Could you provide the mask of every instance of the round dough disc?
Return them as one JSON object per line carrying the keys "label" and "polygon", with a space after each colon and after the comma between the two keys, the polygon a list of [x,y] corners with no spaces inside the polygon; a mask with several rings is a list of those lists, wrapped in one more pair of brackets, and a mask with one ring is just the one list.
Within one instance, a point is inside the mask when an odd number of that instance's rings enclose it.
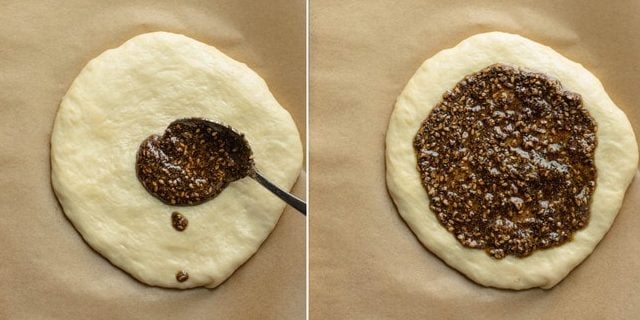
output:
{"label": "round dough disc", "polygon": [[[609,98],[598,79],[579,64],[569,60],[550,48],[516,35],[497,32],[491,32],[470,37],[453,48],[442,51],[425,61],[408,83],[398,99],[389,124],[386,139],[386,159],[388,188],[400,214],[424,245],[448,264],[478,283],[487,286],[514,289],[524,289],[534,287],[551,288],[559,282],[590,254],[612,224],[622,203],[625,191],[634,176],[638,161],[638,149],[630,123],[624,114]],[[575,233],[573,240],[558,247],[537,251],[525,258],[508,256],[500,260],[492,258],[482,250],[463,247],[440,223],[429,207],[429,200],[419,175],[413,140],[422,122],[441,99],[443,94],[466,76],[495,63],[513,64],[536,72],[541,72],[559,80],[564,88],[582,95],[584,105],[596,122],[598,143],[595,153],[595,160],[597,171],[597,185],[592,200],[590,221],[587,227]]]}
{"label": "round dough disc", "polygon": [[[289,113],[281,107],[269,91],[264,81],[247,66],[228,57],[215,48],[181,35],[162,32],[155,32],[136,36],[116,49],[108,50],[88,63],[73,83],[61,103],[55,122],[51,140],[52,184],[65,213],[88,244],[114,264],[141,281],[154,286],[181,288],[204,286],[212,288],[220,284],[253,255],[275,226],[286,204],[249,177],[233,182],[218,197],[197,206],[177,207],[166,205],[148,193],[136,177],[135,162],[139,144],[151,134],[162,134],[169,123],[179,118],[200,117],[225,123],[244,133],[252,148],[257,169],[276,184],[288,189],[295,183],[302,166],[302,148],[297,129]],[[174,210],[182,213],[190,221],[185,231],[179,232],[172,227],[171,215]],[[178,282],[175,275],[180,271],[188,272],[189,278],[184,282]]]}

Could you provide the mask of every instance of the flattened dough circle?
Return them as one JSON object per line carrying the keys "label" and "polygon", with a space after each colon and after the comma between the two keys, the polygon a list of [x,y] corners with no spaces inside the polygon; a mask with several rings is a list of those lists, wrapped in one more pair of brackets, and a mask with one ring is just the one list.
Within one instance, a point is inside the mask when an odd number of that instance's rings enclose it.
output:
{"label": "flattened dough circle", "polygon": [[[54,126],[51,143],[52,171],[52,184],[65,213],[88,244],[116,265],[144,283],[156,286],[182,288],[202,286],[215,287],[221,283],[254,254],[275,226],[286,204],[250,178],[244,178],[229,185],[218,197],[200,205],[188,207],[174,207],[166,205],[148,193],[136,178],[135,159],[139,144],[151,134],[162,134],[169,123],[179,118],[202,117],[225,123],[244,133],[252,148],[257,168],[275,183],[289,189],[295,183],[302,166],[302,148],[297,129],[289,113],[279,105],[261,78],[247,66],[228,57],[213,47],[181,35],[162,32],[155,32],[134,37],[116,49],[108,50],[90,62],[77,77],[61,103]],[[172,227],[170,215],[177,210],[189,219],[189,227],[180,233]],[[182,269],[189,274],[188,281],[176,282],[176,273]]]}
{"label": "flattened dough circle", "polygon": [[[637,144],[630,123],[622,111],[611,101],[598,79],[579,64],[571,61],[550,48],[516,35],[498,32],[492,32],[472,36],[451,49],[443,50],[424,62],[408,83],[398,99],[391,117],[386,138],[386,174],[388,189],[402,217],[424,245],[448,264],[478,283],[487,286],[514,289],[523,289],[535,287],[552,288],[589,255],[608,230],[619,210],[626,190],[636,171],[638,160]],[[596,121],[598,144],[595,153],[595,161],[598,174],[597,186],[592,199],[590,222],[587,227],[577,232],[573,240],[561,246],[550,249],[540,250],[525,258],[508,256],[500,260],[493,259],[482,250],[463,247],[440,223],[430,209],[428,196],[421,183],[416,157],[412,142],[422,122],[441,99],[444,92],[454,87],[464,76],[478,71],[497,62],[520,66],[536,72],[541,72],[559,80],[565,89],[581,94],[585,107]]]}

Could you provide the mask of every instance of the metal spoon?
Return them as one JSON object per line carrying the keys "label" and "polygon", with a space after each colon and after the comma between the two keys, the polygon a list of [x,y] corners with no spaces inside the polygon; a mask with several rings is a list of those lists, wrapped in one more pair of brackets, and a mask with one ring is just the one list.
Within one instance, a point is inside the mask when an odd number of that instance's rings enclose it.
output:
{"label": "metal spoon", "polygon": [[[306,203],[297,197],[277,186],[270,181],[256,169],[255,164],[251,156],[240,160],[241,161],[246,161],[250,162],[251,169],[247,171],[247,175],[252,178],[281,199],[304,215],[306,215],[307,209]],[[236,137],[237,147],[242,148],[241,153],[252,154],[249,142],[245,139],[244,135],[238,132],[230,126],[220,124],[206,119],[192,118],[189,121],[197,121],[210,127],[217,132],[222,132]]]}
{"label": "metal spoon", "polygon": [[147,191],[160,200],[170,205],[181,206],[196,205],[212,199],[225,189],[228,184],[248,176],[252,178],[300,212],[306,215],[306,203],[273,184],[256,169],[251,148],[244,135],[236,131],[232,127],[201,118],[184,118],[173,121],[162,135],[153,134],[142,142],[136,156],[136,173],[140,181]]}

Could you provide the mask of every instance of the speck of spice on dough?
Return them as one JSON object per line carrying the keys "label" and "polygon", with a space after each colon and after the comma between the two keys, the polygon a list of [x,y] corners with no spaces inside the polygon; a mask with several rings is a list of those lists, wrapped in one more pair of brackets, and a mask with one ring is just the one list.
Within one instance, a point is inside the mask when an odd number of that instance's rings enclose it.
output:
{"label": "speck of spice on dough", "polygon": [[178,212],[173,212],[171,216],[172,224],[175,230],[180,231],[184,231],[188,225],[188,220],[185,216]]}
{"label": "speck of spice on dough", "polygon": [[509,255],[520,257],[528,256],[536,250],[558,246],[572,239],[574,233],[586,226],[589,220],[591,197],[595,189],[596,173],[594,154],[597,143],[595,122],[583,106],[581,96],[563,89],[560,83],[543,74],[504,64],[496,64],[467,76],[443,95],[443,99],[423,122],[414,140],[419,172],[430,201],[430,208],[444,227],[465,247],[482,249],[497,260]]}
{"label": "speck of spice on dough", "polygon": [[186,272],[181,270],[176,273],[176,280],[179,282],[184,282],[189,279],[189,274]]}

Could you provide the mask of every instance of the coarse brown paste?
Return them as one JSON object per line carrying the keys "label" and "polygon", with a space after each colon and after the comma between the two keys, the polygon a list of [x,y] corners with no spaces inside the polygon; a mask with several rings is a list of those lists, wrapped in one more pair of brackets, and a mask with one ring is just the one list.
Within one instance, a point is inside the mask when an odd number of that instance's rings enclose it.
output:
{"label": "coarse brown paste", "polygon": [[253,169],[253,163],[252,154],[244,137],[235,133],[228,128],[199,118],[178,119],[169,125],[162,136],[152,135],[143,141],[138,150],[136,162],[136,171],[138,178],[148,192],[167,204],[174,205],[195,205],[208,200],[216,196],[231,182],[249,175]]}
{"label": "coarse brown paste", "polygon": [[171,216],[172,224],[175,230],[179,231],[183,231],[187,228],[188,224],[188,220],[185,216],[178,212],[173,212]]}
{"label": "coarse brown paste", "polygon": [[189,279],[189,274],[186,272],[181,270],[176,273],[176,280],[179,282],[183,282]]}
{"label": "coarse brown paste", "polygon": [[572,239],[573,233],[588,225],[591,197],[595,189],[596,173],[594,154],[597,143],[595,122],[582,105],[582,98],[577,94],[564,90],[559,82],[544,75],[513,66],[496,64],[466,77],[443,95],[443,99],[424,121],[414,140],[420,175],[430,201],[430,207],[444,227],[466,247],[483,249],[498,260],[508,255],[521,257],[528,256],[536,250],[560,245]]}

